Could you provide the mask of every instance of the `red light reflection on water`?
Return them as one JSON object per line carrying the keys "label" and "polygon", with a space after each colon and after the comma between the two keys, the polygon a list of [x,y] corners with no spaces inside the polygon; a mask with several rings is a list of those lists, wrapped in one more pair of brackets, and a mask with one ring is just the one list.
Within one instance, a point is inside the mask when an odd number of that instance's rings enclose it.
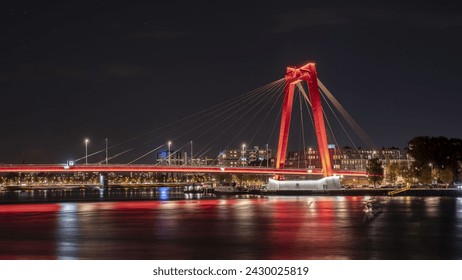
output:
{"label": "red light reflection on water", "polygon": [[272,259],[306,259],[343,258],[335,252],[339,237],[338,235],[344,233],[339,231],[338,223],[344,223],[338,215],[339,207],[339,203],[333,201],[334,198],[324,197],[305,197],[301,199],[276,199],[273,206],[271,226],[267,233],[269,239],[272,245],[270,255],[265,258]]}
{"label": "red light reflection on water", "polygon": [[[55,246],[54,242],[48,242],[54,236],[56,224],[56,214],[60,209],[60,204],[13,204],[9,205],[0,205],[0,259],[56,259]],[[33,238],[29,235],[33,233]]]}
{"label": "red light reflection on water", "polygon": [[[397,248],[407,248],[408,252],[418,252],[424,258],[460,258],[458,241],[462,239],[459,224],[461,217],[460,202],[449,198],[440,200],[415,198],[410,206],[404,199],[391,199],[383,202],[383,211],[370,219],[366,219],[363,209],[365,197],[231,197],[227,198],[195,200],[132,201],[0,205],[0,259],[220,259],[387,259],[408,258],[409,254],[403,256]],[[425,235],[429,226],[437,234],[443,226],[447,228],[428,249],[419,245],[430,237]],[[408,239],[402,239],[402,232],[408,233]],[[446,238],[449,231],[451,238]],[[426,227],[420,226],[421,221]]]}
{"label": "red light reflection on water", "polygon": [[57,204],[7,204],[5,205],[0,205],[0,214],[11,213],[32,212],[52,212],[59,211],[61,205]]}

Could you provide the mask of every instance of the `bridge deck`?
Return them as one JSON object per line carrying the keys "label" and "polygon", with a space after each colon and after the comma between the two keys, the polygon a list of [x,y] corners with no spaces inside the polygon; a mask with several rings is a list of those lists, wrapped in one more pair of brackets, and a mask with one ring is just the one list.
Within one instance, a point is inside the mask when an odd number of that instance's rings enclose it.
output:
{"label": "bridge deck", "polygon": [[[78,165],[70,166],[63,164],[9,164],[7,165],[0,165],[0,173],[17,172],[23,172],[27,173],[36,172],[164,172],[187,173],[240,173],[244,174],[293,175],[323,175],[322,169],[282,169],[258,167],[231,167],[209,166],[170,166],[148,165],[119,165],[115,164],[103,165]],[[367,176],[367,172],[357,171],[351,171],[344,170],[340,171],[334,171],[334,175],[353,176]]]}

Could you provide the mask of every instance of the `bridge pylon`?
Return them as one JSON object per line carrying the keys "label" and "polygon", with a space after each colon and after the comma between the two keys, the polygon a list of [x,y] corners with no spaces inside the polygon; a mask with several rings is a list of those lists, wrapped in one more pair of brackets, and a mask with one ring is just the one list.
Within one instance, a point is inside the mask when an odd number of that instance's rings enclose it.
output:
{"label": "bridge pylon", "polygon": [[[327,138],[320,93],[318,87],[316,67],[314,63],[309,63],[300,67],[287,67],[285,78],[286,82],[284,93],[284,99],[282,109],[278,146],[276,158],[276,169],[280,169],[284,168],[286,158],[290,125],[295,85],[299,83],[306,82],[308,87],[314,122],[319,152],[324,176],[332,176],[332,166],[328,148]],[[308,98],[306,95],[304,98]]]}

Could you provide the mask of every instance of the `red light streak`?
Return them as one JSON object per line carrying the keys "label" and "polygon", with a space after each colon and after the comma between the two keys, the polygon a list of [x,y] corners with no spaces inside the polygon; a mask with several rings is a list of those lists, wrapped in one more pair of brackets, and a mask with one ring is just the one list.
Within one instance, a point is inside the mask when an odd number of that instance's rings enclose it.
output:
{"label": "red light streak", "polygon": [[[42,165],[38,164],[33,164],[29,165],[21,164],[13,165],[0,165],[0,173],[19,172],[23,173],[31,172],[55,172],[59,173],[88,172],[164,172],[187,173],[232,173],[274,175],[325,175],[321,169],[314,169],[309,172],[305,169],[287,169],[244,167],[201,167],[179,166],[136,165],[78,165],[67,167],[61,164],[46,164]],[[345,171],[335,171],[335,175],[344,176],[361,176],[366,177],[368,173],[360,171]]]}
{"label": "red light streak", "polygon": [[55,212],[60,210],[60,205],[58,204],[8,204],[6,205],[0,205],[0,213],[9,213],[28,212]]}

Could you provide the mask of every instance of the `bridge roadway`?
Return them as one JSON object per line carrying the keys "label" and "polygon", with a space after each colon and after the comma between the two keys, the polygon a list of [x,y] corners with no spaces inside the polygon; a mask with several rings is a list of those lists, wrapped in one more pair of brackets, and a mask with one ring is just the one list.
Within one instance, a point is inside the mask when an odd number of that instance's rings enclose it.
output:
{"label": "bridge roadway", "polygon": [[[104,164],[90,164],[86,165],[82,164],[71,166],[64,164],[4,164],[0,166],[0,173],[19,172],[23,173],[44,172],[125,172],[163,172],[186,173],[233,173],[250,174],[273,175],[323,175],[322,169],[314,169],[310,170],[304,169],[280,169],[260,167],[231,167],[209,166],[189,166],[185,165],[179,166],[142,165]],[[349,171],[345,170],[339,171],[334,170],[334,175],[353,176],[367,177],[367,173],[360,171]]]}

